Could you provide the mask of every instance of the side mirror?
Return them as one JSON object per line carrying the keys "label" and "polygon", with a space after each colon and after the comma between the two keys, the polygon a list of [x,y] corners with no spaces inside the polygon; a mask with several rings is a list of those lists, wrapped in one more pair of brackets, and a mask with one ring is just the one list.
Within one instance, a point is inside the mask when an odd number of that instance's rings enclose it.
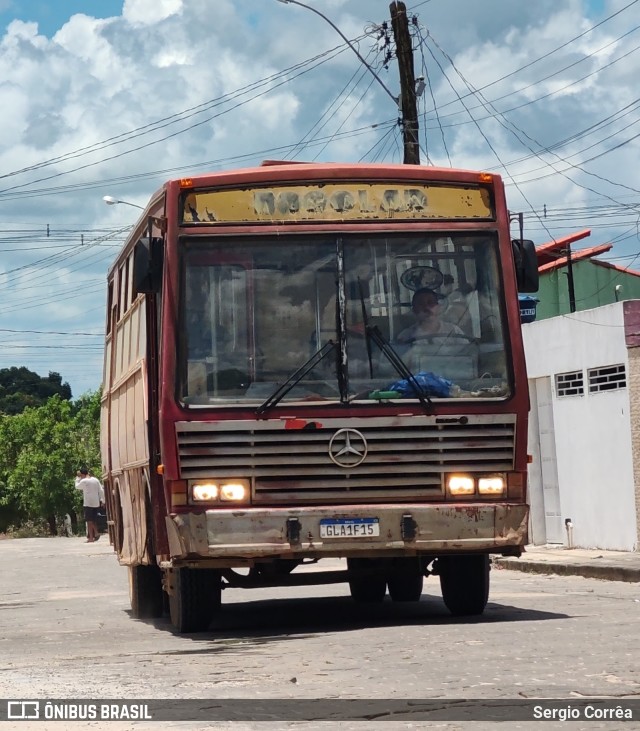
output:
{"label": "side mirror", "polygon": [[512,243],[513,254],[515,266],[518,291],[526,293],[537,292],[539,287],[539,278],[537,258],[534,242],[530,240],[522,239],[514,239]]}
{"label": "side mirror", "polygon": [[134,247],[133,268],[133,285],[136,294],[142,293],[144,294],[157,293],[161,290],[163,263],[163,238],[141,238]]}

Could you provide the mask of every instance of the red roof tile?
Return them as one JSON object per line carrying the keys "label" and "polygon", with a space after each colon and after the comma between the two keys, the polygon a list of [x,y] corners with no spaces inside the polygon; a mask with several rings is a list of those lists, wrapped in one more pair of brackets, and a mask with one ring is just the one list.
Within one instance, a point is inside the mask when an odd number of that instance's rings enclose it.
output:
{"label": "red roof tile", "polygon": [[539,267],[557,260],[561,250],[566,248],[570,244],[590,236],[592,230],[586,229],[576,233],[563,237],[551,242],[546,243],[536,247],[536,251]]}
{"label": "red roof tile", "polygon": [[[610,250],[613,246],[613,244],[609,243],[607,244],[603,244],[589,248],[576,251],[571,253],[572,262],[576,262],[580,260],[591,258]],[[537,267],[540,274],[545,273],[563,267],[567,265],[567,257],[564,256]]]}
{"label": "red roof tile", "polygon": [[607,261],[597,260],[593,260],[593,263],[604,267],[609,268],[632,275],[640,277],[640,272],[618,265],[612,263]]}

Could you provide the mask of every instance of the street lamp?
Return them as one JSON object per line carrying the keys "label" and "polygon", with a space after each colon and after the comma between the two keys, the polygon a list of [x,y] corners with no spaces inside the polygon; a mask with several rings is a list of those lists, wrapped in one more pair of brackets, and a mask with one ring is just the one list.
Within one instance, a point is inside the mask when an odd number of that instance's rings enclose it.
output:
{"label": "street lamp", "polygon": [[399,98],[392,93],[372,68],[362,56],[354,45],[330,19],[322,13],[313,7],[301,2],[298,0],[277,0],[284,4],[292,4],[300,6],[313,12],[322,18],[333,27],[335,31],[339,34],[354,52],[362,63],[368,69],[384,90],[398,106]]}
{"label": "street lamp", "polygon": [[108,205],[112,205],[123,204],[131,206],[139,209],[144,210],[144,207],[124,200],[118,199],[108,195],[103,197],[103,201]]}

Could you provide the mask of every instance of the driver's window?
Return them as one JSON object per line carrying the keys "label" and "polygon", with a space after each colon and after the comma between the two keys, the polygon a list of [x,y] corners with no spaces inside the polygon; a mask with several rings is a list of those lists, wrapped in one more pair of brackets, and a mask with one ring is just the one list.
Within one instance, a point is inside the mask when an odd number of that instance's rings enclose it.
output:
{"label": "driver's window", "polygon": [[313,279],[304,271],[294,271],[278,262],[256,262],[253,275],[255,337],[260,349],[260,365],[256,374],[256,381],[279,381],[301,365],[309,358],[310,338],[315,322],[315,310],[312,287]]}
{"label": "driver's window", "polygon": [[247,272],[245,267],[235,264],[204,264],[200,266],[188,266],[186,273],[186,285],[185,332],[187,351],[187,395],[193,397],[207,394],[215,396],[222,392],[241,391],[246,388],[251,376],[252,366],[249,350],[249,335],[247,327]]}
{"label": "driver's window", "polygon": [[391,341],[411,371],[416,373],[431,372],[456,382],[478,378],[478,353],[477,340],[480,336],[480,322],[476,267],[476,254],[474,247],[456,238],[445,236],[435,236],[409,240],[400,252],[395,254],[392,281],[397,292],[398,308],[393,314],[395,335]]}
{"label": "driver's window", "polygon": [[[288,241],[262,247],[257,246],[252,252],[253,261],[252,280],[252,319],[256,349],[260,355],[254,381],[248,393],[262,399],[303,367],[326,342],[335,339],[335,245],[333,241]],[[309,383],[326,380],[331,361],[327,359],[293,387],[290,398],[298,396],[304,397],[316,392]],[[335,380],[335,366],[330,373],[330,380]]]}

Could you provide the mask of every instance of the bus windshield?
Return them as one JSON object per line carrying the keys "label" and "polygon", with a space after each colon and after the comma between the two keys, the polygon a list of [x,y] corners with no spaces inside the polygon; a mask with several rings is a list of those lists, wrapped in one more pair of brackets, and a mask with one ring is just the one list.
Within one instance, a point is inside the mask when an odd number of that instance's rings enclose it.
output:
{"label": "bus windshield", "polygon": [[[182,240],[181,317],[178,341],[178,396],[188,406],[260,405],[288,381],[290,385],[281,402],[338,402],[346,396],[355,401],[410,399],[417,395],[394,361],[398,360],[416,377],[430,398],[504,399],[512,393],[497,240],[491,232],[465,232],[461,234],[405,232],[382,235],[314,235],[255,238],[190,237]],[[373,329],[391,348],[380,347],[380,339],[370,337]],[[301,368],[302,376],[291,379]]]}

